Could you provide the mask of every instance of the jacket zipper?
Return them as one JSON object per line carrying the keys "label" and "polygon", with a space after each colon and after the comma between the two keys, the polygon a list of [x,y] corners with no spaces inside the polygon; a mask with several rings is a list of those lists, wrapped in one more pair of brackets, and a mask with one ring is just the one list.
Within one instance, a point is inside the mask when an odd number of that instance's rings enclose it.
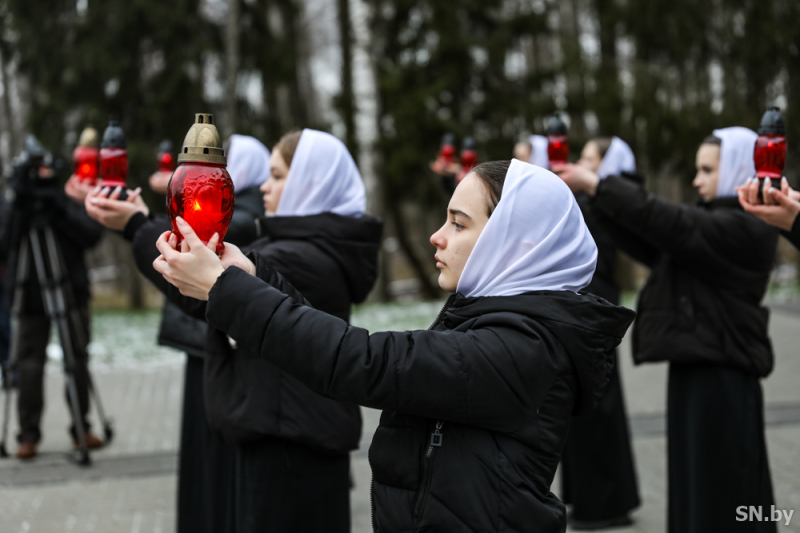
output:
{"label": "jacket zipper", "polygon": [[[433,433],[431,435],[431,441],[426,453],[423,476],[423,489],[418,499],[415,515],[418,515],[422,508],[429,489],[431,475],[430,470],[430,464],[434,455],[434,448],[441,447],[443,437],[441,430],[443,423],[437,420]],[[378,531],[376,524],[374,494],[374,476],[371,480],[370,491],[370,499],[372,530],[375,533]],[[434,329],[442,319],[447,309],[455,298],[455,294],[451,294],[446,301],[435,319],[428,330]]]}
{"label": "jacket zipper", "polygon": [[443,422],[437,421],[431,436],[430,443],[423,460],[423,472],[421,490],[415,508],[415,517],[418,518],[423,510],[425,502],[430,491],[430,487],[432,479],[432,463],[438,449],[442,446],[443,436],[441,430],[443,426]]}

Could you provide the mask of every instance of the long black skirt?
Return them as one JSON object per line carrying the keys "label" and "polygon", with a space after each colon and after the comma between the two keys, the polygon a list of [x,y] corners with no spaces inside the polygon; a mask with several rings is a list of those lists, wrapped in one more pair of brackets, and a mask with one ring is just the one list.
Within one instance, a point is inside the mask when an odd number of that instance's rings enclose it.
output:
{"label": "long black skirt", "polygon": [[562,456],[562,488],[564,502],[573,505],[572,516],[579,521],[597,521],[622,516],[640,505],[634,462],[619,370],[616,364],[605,395],[591,415],[573,418]]}
{"label": "long black skirt", "polygon": [[203,358],[188,356],[185,372],[184,397],[179,462],[177,519],[177,533],[234,533],[235,458],[236,447],[226,444],[209,429],[203,398]]}
{"label": "long black skirt", "polygon": [[758,378],[733,367],[710,364],[685,364],[671,363],[669,370],[668,399],[668,471],[669,477],[668,532],[675,533],[742,532],[776,532],[775,521],[736,521],[739,506],[761,506],[766,517],[774,501],[765,440],[762,388]]}
{"label": "long black skirt", "polygon": [[299,444],[276,438],[272,438],[250,444],[238,446],[236,478],[237,533],[348,533],[350,529],[350,484],[349,480],[350,460],[348,454],[336,455],[326,455]]}

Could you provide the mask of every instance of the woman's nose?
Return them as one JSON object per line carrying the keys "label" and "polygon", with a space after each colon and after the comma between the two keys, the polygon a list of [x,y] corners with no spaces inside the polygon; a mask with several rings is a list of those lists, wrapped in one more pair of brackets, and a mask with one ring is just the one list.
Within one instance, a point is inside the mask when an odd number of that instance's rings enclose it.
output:
{"label": "woman's nose", "polygon": [[430,237],[430,241],[432,245],[439,249],[444,249],[446,242],[442,234],[442,228],[436,232]]}

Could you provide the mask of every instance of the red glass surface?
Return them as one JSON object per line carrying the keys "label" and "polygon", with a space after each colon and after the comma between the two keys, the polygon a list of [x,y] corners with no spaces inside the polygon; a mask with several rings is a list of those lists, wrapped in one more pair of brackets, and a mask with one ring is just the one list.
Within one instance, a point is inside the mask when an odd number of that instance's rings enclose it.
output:
{"label": "red glass surface", "polygon": [[110,148],[101,148],[99,156],[100,160],[100,176],[103,186],[114,187],[120,186],[125,188],[128,171],[128,158],[127,151],[123,148]]}
{"label": "red glass surface", "polygon": [[455,147],[450,144],[446,144],[441,147],[439,154],[439,159],[445,164],[449,164],[453,163],[455,155]]}
{"label": "red glass surface", "polygon": [[769,134],[759,135],[756,143],[754,153],[754,161],[756,169],[756,176],[759,178],[765,178],[778,179],[782,177],[784,168],[787,149],[786,144],[785,137],[781,135]]}
{"label": "red glass surface", "polygon": [[465,173],[470,171],[474,167],[478,164],[478,154],[473,150],[463,150],[461,154],[461,162],[462,168]]}
{"label": "red glass surface", "polygon": [[223,243],[234,209],[234,188],[231,178],[224,166],[216,164],[197,162],[187,162],[179,165],[172,176],[168,187],[166,200],[173,233],[178,237],[179,245],[183,239],[175,221],[176,217],[180,216],[188,223],[203,242],[207,244],[214,233],[219,233],[219,244],[216,250],[220,255],[224,248]]}
{"label": "red glass surface", "polygon": [[173,155],[169,153],[161,153],[159,156],[158,170],[161,172],[174,172],[176,167],[175,163],[175,159]]}
{"label": "red glass surface", "polygon": [[568,137],[565,135],[550,135],[548,138],[548,155],[550,164],[563,164],[568,161],[569,153],[569,148]]}
{"label": "red glass surface", "polygon": [[78,179],[91,185],[95,185],[98,177],[99,151],[96,147],[78,146],[73,153],[73,173],[78,176]]}

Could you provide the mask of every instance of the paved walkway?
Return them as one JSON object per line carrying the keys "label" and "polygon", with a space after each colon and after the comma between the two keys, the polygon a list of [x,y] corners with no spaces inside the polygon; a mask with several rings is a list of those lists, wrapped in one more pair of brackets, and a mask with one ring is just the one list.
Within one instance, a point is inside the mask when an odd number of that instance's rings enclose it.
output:
{"label": "paved walkway", "polygon": [[[182,359],[178,358],[140,369],[133,368],[96,370],[95,377],[108,410],[116,420],[116,435],[112,446],[93,455],[94,466],[82,469],[66,462],[68,414],[62,400],[62,377],[57,368],[51,368],[47,376],[47,404],[40,458],[25,465],[13,459],[0,460],[0,532],[99,532],[104,533],[173,532],[176,482],[175,469],[182,382]],[[768,427],[767,436],[777,508],[796,510],[790,526],[779,526],[780,532],[800,532],[800,348],[800,313],[782,309],[773,314],[771,331],[777,358],[776,371],[764,383]],[[630,361],[629,339],[625,339],[621,359],[624,384],[644,505],[634,513],[635,527],[615,530],[636,533],[656,533],[665,531],[666,460],[664,431],[665,365],[653,365],[633,368]],[[370,532],[369,495],[370,472],[365,452],[380,413],[366,409],[362,448],[352,455],[356,485],[352,495],[353,533]]]}

